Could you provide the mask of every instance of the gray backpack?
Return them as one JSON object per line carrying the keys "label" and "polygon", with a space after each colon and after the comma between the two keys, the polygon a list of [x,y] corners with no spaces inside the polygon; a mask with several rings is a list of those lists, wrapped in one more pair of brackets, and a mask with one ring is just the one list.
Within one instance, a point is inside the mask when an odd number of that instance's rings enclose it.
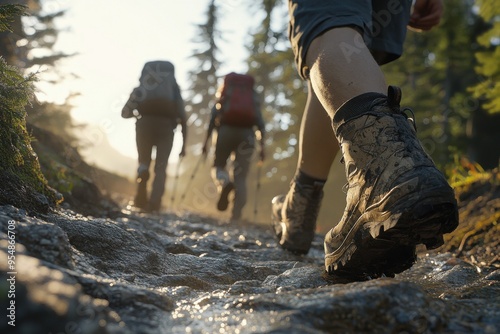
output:
{"label": "gray backpack", "polygon": [[122,111],[122,117],[129,118],[134,116],[133,111],[135,109],[142,115],[150,115],[163,116],[175,118],[178,117],[179,103],[183,102],[180,94],[180,90],[175,79],[174,65],[170,62],[166,61],[153,61],[145,64],[141,74],[139,86],[135,88]]}

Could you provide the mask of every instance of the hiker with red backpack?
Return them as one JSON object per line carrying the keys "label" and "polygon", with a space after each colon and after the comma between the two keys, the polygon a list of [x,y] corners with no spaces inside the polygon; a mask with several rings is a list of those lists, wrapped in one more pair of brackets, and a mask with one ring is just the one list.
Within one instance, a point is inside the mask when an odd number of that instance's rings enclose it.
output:
{"label": "hiker with red backpack", "polygon": [[[137,192],[134,199],[134,206],[147,211],[159,211],[162,197],[164,193],[166,178],[166,170],[173,143],[175,129],[180,124],[183,137],[183,145],[179,156],[184,157],[187,132],[185,108],[180,89],[175,78],[174,65],[168,61],[151,61],[144,65],[139,81],[139,86],[134,89],[122,110],[122,117],[127,118],[136,117],[136,137],[139,165],[137,173]],[[147,183],[149,179],[149,168],[151,163],[153,147],[157,148],[154,169],[154,178],[150,195],[148,199]]]}
{"label": "hiker with red backpack", "polygon": [[[216,101],[212,109],[211,117],[203,147],[203,153],[206,157],[209,148],[208,144],[213,130],[217,129],[217,139],[215,147],[215,155],[211,174],[220,196],[217,205],[218,211],[225,211],[229,205],[229,195],[234,189],[234,199],[231,216],[231,220],[237,220],[241,218],[242,210],[247,201],[247,193],[246,180],[255,146],[255,127],[260,135],[260,162],[265,159],[264,142],[265,127],[257,95],[254,90],[254,78],[250,75],[231,72],[225,76],[223,84],[219,87],[216,97]],[[226,167],[228,160],[232,154],[232,173],[231,177]]]}

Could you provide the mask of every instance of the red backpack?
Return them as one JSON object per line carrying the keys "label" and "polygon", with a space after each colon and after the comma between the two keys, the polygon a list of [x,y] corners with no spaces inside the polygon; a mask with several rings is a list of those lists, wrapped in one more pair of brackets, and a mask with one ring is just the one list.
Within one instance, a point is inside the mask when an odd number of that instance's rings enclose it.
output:
{"label": "red backpack", "polygon": [[249,75],[239,74],[232,72],[224,76],[224,81],[217,94],[218,100],[216,107],[220,115],[220,124],[241,127],[251,127],[256,124],[257,119],[256,114],[256,108],[254,98],[254,78]]}

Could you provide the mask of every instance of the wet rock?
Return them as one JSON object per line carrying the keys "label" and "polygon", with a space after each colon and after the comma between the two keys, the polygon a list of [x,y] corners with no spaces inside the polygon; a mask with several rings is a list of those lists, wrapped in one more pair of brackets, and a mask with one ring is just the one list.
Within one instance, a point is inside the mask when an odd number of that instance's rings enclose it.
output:
{"label": "wet rock", "polygon": [[[117,217],[120,209],[113,199],[101,189],[122,191],[134,185],[126,179],[87,164],[81,156],[77,148],[69,144],[66,140],[51,132],[28,122],[27,127],[31,135],[38,139],[32,143],[34,151],[38,154],[41,170],[47,178],[48,184],[59,191],[58,196],[59,203],[62,199],[61,207],[69,208],[80,213],[97,217]],[[42,212],[48,212],[49,206],[53,207],[48,200],[38,194],[37,198],[39,205],[43,205],[47,208]]]}
{"label": "wet rock", "polygon": [[107,300],[112,307],[116,307],[133,306],[139,303],[154,306],[163,311],[172,311],[174,308],[174,301],[166,295],[150,289],[146,289],[135,285],[107,280],[95,279],[79,276],[75,277],[82,287],[83,291],[94,298]]}
{"label": "wet rock", "polygon": [[500,270],[497,270],[487,275],[485,278],[487,280],[500,281]]}
{"label": "wet rock", "polygon": [[11,206],[6,206],[3,214],[0,214],[0,221],[5,222],[0,225],[0,231],[6,234],[8,230],[7,222],[10,220],[15,222],[15,230],[16,242],[25,246],[28,254],[50,263],[69,268],[73,268],[74,264],[71,255],[71,246],[66,234],[57,226],[34,217],[26,216],[26,213]]}
{"label": "wet rock", "polygon": [[[90,297],[82,292],[81,288],[75,279],[60,269],[52,269],[46,266],[39,259],[21,254],[16,255],[15,273],[9,269],[4,261],[0,261],[0,291],[14,291],[12,296],[6,294],[2,296],[0,304],[3,310],[10,309],[7,313],[9,321],[1,321],[0,328],[1,333],[24,333],[28,334],[45,333],[65,333],[78,331],[82,333],[119,333],[124,326],[118,314],[108,307],[107,301]],[[0,240],[0,257],[4,259],[8,257],[6,241]],[[14,289],[9,285],[14,281]]]}
{"label": "wet rock", "polygon": [[[308,256],[298,256],[285,252],[278,247],[273,236],[266,227],[249,224],[229,224],[193,214],[178,216],[172,213],[149,215],[123,211],[117,219],[90,218],[65,210],[37,217],[28,216],[26,212],[10,206],[0,207],[1,256],[7,256],[8,247],[7,222],[15,219],[17,228],[18,290],[15,301],[24,306],[17,319],[26,333],[55,333],[73,330],[67,324],[75,325],[83,333],[392,333],[433,333],[437,332],[494,333],[500,331],[499,271],[480,267],[450,253],[423,253],[412,268],[392,279],[384,278],[363,282],[336,284],[325,278],[320,238],[318,235]],[[31,291],[48,291],[42,294]],[[7,282],[5,276],[0,284]]]}
{"label": "wet rock", "polygon": [[287,270],[281,274],[276,276],[269,276],[262,284],[272,286],[281,290],[292,290],[306,288],[313,288],[325,285],[328,283],[322,279],[323,267],[302,267],[297,262],[298,268],[295,267],[291,269]]}

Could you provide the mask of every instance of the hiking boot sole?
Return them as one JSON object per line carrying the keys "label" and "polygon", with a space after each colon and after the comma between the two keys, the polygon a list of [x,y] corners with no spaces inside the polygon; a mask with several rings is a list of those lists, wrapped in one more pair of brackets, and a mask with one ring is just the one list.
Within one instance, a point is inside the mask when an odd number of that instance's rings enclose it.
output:
{"label": "hiking boot sole", "polygon": [[219,200],[217,204],[217,209],[220,211],[224,211],[228,208],[229,202],[228,198],[229,194],[234,188],[234,184],[232,182],[228,182],[223,188],[221,192]]}
{"label": "hiking boot sole", "polygon": [[[414,262],[415,258],[401,256],[399,259],[391,254],[396,249],[403,247],[414,247],[419,244],[424,244],[427,249],[435,249],[444,243],[443,234],[451,232],[458,226],[458,214],[456,201],[451,188],[420,189],[402,197],[390,206],[392,210],[387,210],[383,213],[366,211],[353,226],[339,247],[331,253],[325,254],[325,268],[330,274],[340,269],[349,271],[349,268],[356,272],[363,272],[371,274],[391,276],[410,268]],[[372,217],[384,217],[384,221],[372,221]],[[392,257],[392,261],[383,260]],[[429,194],[428,198],[424,194]]]}
{"label": "hiking boot sole", "polygon": [[326,281],[334,283],[349,283],[355,281],[364,281],[384,277],[394,277],[396,273],[399,273],[410,268],[415,262],[417,257],[415,246],[389,244],[373,238],[373,242],[369,246],[371,251],[369,254],[358,252],[354,253],[349,262],[344,266],[333,272],[325,272],[324,277]]}

